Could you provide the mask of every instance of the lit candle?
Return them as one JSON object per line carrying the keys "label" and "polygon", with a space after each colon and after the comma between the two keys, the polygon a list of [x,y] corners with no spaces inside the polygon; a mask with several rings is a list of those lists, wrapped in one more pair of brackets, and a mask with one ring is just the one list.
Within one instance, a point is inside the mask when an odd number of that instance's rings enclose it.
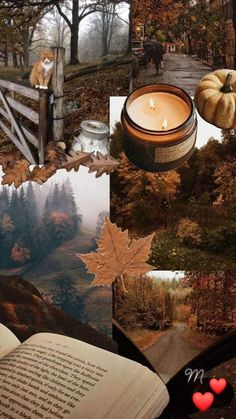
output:
{"label": "lit candle", "polygon": [[185,91],[175,86],[164,84],[157,84],[144,86],[133,91],[126,100],[121,115],[122,134],[124,151],[129,160],[141,169],[154,172],[170,170],[179,166],[189,159],[194,149],[197,131],[197,123],[196,114],[192,100]]}
{"label": "lit candle", "polygon": [[164,92],[151,92],[138,97],[131,102],[127,109],[128,114],[132,121],[143,128],[155,131],[159,131],[167,128],[166,119],[168,122],[168,129],[172,129],[178,127],[186,121],[190,115],[190,109],[186,102],[176,95]]}

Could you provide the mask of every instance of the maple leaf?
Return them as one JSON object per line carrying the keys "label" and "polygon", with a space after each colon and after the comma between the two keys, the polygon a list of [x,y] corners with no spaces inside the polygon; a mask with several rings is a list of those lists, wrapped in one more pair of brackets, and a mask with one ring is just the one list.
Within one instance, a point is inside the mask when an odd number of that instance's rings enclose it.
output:
{"label": "maple leaf", "polygon": [[52,163],[48,163],[47,165],[43,166],[35,166],[33,169],[33,170],[30,175],[30,180],[35,182],[41,185],[47,181],[50,177],[56,173],[57,166],[56,165]]}
{"label": "maple leaf", "polygon": [[128,230],[123,231],[115,224],[113,224],[106,216],[100,240],[97,240],[98,248],[95,252],[91,252],[87,254],[76,253],[76,256],[81,258],[86,265],[89,272],[91,273],[95,273],[95,278],[91,285],[111,285],[114,280],[118,277],[120,277],[124,287],[123,279],[123,275],[126,274],[130,276],[140,276],[154,268],[146,262],[151,251],[151,244],[154,234],[137,240],[129,240],[128,235]]}
{"label": "maple leaf", "polygon": [[91,173],[96,171],[96,178],[101,176],[105,173],[107,174],[111,174],[117,168],[119,164],[117,160],[116,160],[111,156],[107,155],[105,156],[99,152],[97,152],[97,155],[93,154],[91,154],[91,159],[84,165],[89,168],[89,173]]}
{"label": "maple leaf", "polygon": [[9,186],[13,184],[17,188],[24,182],[30,178],[30,174],[29,167],[30,163],[28,161],[24,160],[19,160],[14,163],[14,164],[12,168],[7,167],[3,170],[4,174],[2,178],[2,185],[8,184]]}
{"label": "maple leaf", "polygon": [[85,163],[89,161],[90,159],[91,153],[79,152],[70,151],[69,155],[66,155],[66,160],[62,165],[62,167],[66,169],[68,172],[72,170],[73,169],[78,172],[80,165],[86,165]]}

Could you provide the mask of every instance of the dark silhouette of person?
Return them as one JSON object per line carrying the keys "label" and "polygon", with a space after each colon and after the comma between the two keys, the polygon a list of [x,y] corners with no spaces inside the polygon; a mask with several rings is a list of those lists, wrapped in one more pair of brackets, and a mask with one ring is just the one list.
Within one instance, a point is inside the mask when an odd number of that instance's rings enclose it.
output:
{"label": "dark silhouette of person", "polygon": [[165,52],[164,49],[160,43],[156,41],[151,40],[149,41],[144,42],[144,59],[146,62],[150,62],[152,60],[155,66],[156,70],[156,74],[158,74],[161,61],[162,61],[164,53]]}

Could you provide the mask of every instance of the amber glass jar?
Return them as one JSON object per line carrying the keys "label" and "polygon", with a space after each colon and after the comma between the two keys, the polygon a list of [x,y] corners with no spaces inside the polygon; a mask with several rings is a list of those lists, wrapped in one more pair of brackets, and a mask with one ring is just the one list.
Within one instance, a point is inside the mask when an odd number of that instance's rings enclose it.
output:
{"label": "amber glass jar", "polygon": [[[170,170],[178,167],[188,160],[193,152],[196,140],[197,130],[197,121],[196,112],[191,98],[185,91],[175,86],[164,84],[156,84],[144,86],[133,91],[127,98],[124,104],[121,115],[122,136],[123,148],[126,155],[130,161],[134,163],[137,167],[147,171],[158,172]],[[173,97],[173,102],[183,106],[183,114],[178,108],[179,114],[176,122],[175,111],[173,111],[173,118],[177,126],[171,127],[171,122],[172,118],[169,114],[169,129],[168,126],[168,121],[165,119],[162,129],[156,129],[155,124],[150,124],[151,128],[141,126],[143,122],[141,117],[139,123],[139,117],[133,118],[134,113],[129,112],[134,101],[142,96],[147,97],[151,95],[155,96],[156,92],[166,94],[170,103]],[[157,107],[162,104],[162,113],[165,114],[165,103],[158,102]],[[139,114],[142,118],[142,106]],[[153,118],[154,123],[156,118]]]}

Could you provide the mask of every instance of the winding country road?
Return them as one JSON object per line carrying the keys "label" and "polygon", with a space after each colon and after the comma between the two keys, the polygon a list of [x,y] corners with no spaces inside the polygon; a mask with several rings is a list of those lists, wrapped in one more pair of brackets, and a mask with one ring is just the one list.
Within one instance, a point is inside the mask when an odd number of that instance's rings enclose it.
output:
{"label": "winding country road", "polygon": [[174,330],[171,330],[165,334],[153,345],[147,349],[144,353],[151,362],[156,370],[161,376],[165,382],[166,382],[178,372],[185,364],[197,355],[200,352],[189,343],[182,338],[182,334],[187,326],[184,324],[178,324]]}

